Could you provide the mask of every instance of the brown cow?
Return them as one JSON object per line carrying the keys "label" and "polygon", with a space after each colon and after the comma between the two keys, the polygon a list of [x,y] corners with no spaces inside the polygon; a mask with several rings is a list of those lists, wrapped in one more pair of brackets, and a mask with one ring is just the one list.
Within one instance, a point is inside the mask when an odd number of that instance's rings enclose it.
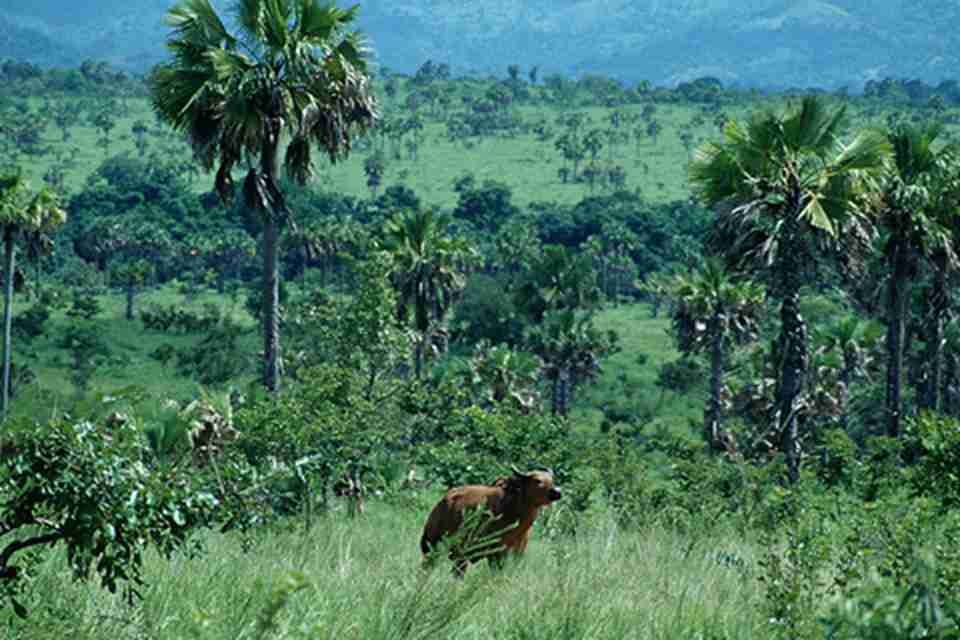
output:
{"label": "brown cow", "polygon": [[523,554],[528,543],[532,526],[540,509],[561,498],[561,491],[555,487],[552,471],[521,472],[514,468],[512,477],[498,479],[493,485],[468,485],[450,489],[434,508],[427,519],[420,542],[421,550],[429,562],[432,558],[431,553],[442,539],[458,531],[463,526],[465,510],[486,507],[488,514],[478,530],[466,533],[465,538],[475,540],[500,533],[497,546],[482,553],[471,553],[464,548],[468,540],[462,540],[450,550],[449,557],[454,562],[456,575],[463,575],[470,562],[486,557],[494,566],[499,566],[507,553]]}

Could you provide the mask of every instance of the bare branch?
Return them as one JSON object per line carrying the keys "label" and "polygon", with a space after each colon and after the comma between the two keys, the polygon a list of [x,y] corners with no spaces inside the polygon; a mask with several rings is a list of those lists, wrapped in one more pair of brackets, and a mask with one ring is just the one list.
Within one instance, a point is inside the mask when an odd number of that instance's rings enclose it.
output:
{"label": "bare branch", "polygon": [[60,540],[64,537],[62,533],[57,532],[17,541],[12,543],[8,544],[0,555],[0,568],[6,567],[12,556],[17,552],[30,547],[55,542]]}

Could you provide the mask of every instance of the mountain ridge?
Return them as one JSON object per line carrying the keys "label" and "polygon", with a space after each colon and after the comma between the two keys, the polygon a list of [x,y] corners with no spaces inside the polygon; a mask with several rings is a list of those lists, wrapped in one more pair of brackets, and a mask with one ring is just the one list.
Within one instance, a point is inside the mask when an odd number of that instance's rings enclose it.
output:
{"label": "mountain ridge", "polygon": [[[381,65],[410,74],[427,59],[449,63],[454,73],[503,74],[507,65],[539,66],[542,73],[605,74],[630,82],[646,79],[656,84],[671,84],[709,74],[727,83],[766,87],[807,86],[859,88],[868,80],[886,77],[911,77],[935,83],[949,77],[960,61],[960,35],[941,27],[960,17],[960,7],[950,0],[919,0],[910,8],[859,0],[754,0],[746,3],[729,0],[648,0],[485,0],[481,3],[464,3],[460,0],[369,0],[362,2],[357,25],[369,35]],[[64,14],[62,0],[6,0],[0,12],[0,57],[14,57],[39,64],[58,65],[87,58],[104,60],[139,73],[163,59],[166,29],[160,20],[170,0],[74,0],[69,15]],[[214,2],[223,9],[226,0]]]}

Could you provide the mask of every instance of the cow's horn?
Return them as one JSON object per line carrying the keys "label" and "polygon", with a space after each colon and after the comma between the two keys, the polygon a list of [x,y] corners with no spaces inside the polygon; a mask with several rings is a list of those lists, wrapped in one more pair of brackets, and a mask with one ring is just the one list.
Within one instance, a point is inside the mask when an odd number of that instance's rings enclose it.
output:
{"label": "cow's horn", "polygon": [[531,474],[527,472],[523,472],[519,470],[516,466],[517,465],[511,465],[511,469],[513,472],[515,476],[522,477],[529,477]]}

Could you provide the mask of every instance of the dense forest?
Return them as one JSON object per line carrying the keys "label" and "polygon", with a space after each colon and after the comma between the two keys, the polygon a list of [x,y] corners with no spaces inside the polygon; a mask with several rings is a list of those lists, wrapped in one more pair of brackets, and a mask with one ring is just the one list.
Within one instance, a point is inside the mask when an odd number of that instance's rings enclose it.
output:
{"label": "dense forest", "polygon": [[[203,0],[188,0],[168,14],[169,57],[142,76],[96,60],[56,67],[0,60],[0,226],[3,230],[4,335],[0,381],[0,613],[6,637],[143,638],[957,638],[960,630],[960,302],[952,295],[960,275],[960,87],[955,80],[876,79],[857,92],[803,88],[758,92],[705,76],[667,86],[584,73],[576,79],[515,63],[490,76],[457,75],[446,60],[427,60],[409,74],[374,65],[354,30],[357,12],[310,2],[247,0],[228,24]],[[516,470],[550,470],[564,498],[541,510],[526,554],[501,568],[479,564],[459,579],[445,569],[421,570],[420,531],[431,508],[449,487],[508,479]]]}

